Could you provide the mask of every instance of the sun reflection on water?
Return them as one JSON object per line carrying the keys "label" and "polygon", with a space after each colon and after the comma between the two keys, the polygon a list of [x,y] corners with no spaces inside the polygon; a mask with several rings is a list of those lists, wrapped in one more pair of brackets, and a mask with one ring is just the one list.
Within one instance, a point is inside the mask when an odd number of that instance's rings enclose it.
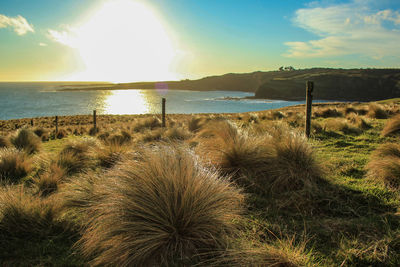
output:
{"label": "sun reflection on water", "polygon": [[149,113],[153,110],[151,106],[152,104],[144,90],[114,90],[116,91],[111,91],[109,95],[106,95],[104,100],[103,107],[105,114],[144,114]]}

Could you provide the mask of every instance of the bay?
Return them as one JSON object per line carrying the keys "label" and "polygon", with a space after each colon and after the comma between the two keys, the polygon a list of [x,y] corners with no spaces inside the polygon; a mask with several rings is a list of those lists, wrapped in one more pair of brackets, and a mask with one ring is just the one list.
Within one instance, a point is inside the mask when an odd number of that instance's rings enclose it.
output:
{"label": "bay", "polygon": [[256,111],[272,109],[305,103],[303,101],[286,101],[280,100],[234,99],[253,96],[253,93],[233,91],[198,91],[176,90],[143,90],[139,89],[123,90],[94,90],[60,91],[60,86],[67,84],[62,82],[30,83],[4,83],[0,84],[0,120],[48,116],[90,114],[95,108],[98,114],[159,114],[161,110],[161,98],[166,98],[166,112],[186,114],[195,113],[230,113]]}

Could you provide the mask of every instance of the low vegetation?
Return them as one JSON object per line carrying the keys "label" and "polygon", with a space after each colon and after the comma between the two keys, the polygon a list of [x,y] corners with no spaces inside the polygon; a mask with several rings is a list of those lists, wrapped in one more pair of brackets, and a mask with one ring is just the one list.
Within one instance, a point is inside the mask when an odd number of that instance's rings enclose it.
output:
{"label": "low vegetation", "polygon": [[277,110],[235,114],[168,115],[164,129],[159,117],[152,115],[99,115],[95,132],[90,116],[59,117],[59,137],[54,132],[54,117],[35,118],[31,128],[29,119],[1,121],[0,156],[0,263],[5,266],[156,266],[400,266],[400,144],[398,140],[400,103],[393,100],[371,103],[319,103],[313,107],[311,138],[304,138],[304,106],[294,106]]}

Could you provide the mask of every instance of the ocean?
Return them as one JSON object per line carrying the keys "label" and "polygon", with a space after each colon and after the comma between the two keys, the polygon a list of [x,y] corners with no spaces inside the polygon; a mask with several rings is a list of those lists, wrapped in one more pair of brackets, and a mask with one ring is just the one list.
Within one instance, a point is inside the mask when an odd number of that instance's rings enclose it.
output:
{"label": "ocean", "polygon": [[253,93],[232,91],[198,91],[176,90],[143,90],[139,89],[123,90],[60,91],[60,86],[67,84],[61,82],[29,83],[9,83],[1,82],[0,87],[0,119],[3,120],[46,116],[90,114],[95,110],[100,114],[159,114],[161,110],[161,99],[166,97],[166,112],[187,114],[194,113],[230,113],[256,111],[272,109],[305,103],[303,101],[242,99],[238,100],[231,98],[241,98],[254,95]]}

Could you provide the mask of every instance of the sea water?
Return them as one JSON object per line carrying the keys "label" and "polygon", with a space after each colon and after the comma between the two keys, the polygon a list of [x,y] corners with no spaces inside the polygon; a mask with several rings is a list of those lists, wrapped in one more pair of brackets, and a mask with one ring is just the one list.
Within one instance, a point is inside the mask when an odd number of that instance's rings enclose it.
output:
{"label": "sea water", "polygon": [[162,89],[164,90],[143,90],[139,89],[123,90],[90,90],[60,91],[60,87],[66,83],[0,83],[0,120],[46,116],[90,114],[96,109],[98,114],[157,114],[161,112],[161,99],[166,97],[166,113],[230,113],[256,111],[272,109],[304,103],[304,101],[295,101],[244,99],[239,99],[255,95],[253,93],[233,91],[197,91]]}

